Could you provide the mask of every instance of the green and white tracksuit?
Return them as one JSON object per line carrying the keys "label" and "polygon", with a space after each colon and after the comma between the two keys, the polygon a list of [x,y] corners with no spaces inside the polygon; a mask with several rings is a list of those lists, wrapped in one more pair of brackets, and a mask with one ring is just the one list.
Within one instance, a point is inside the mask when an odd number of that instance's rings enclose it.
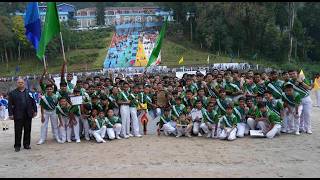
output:
{"label": "green and white tracksuit", "polygon": [[55,111],[56,105],[57,107],[58,101],[57,96],[55,95],[50,96],[44,95],[40,100],[40,105],[43,109],[44,122],[41,125],[40,139],[41,141],[45,141],[47,137],[48,125],[50,119],[51,123],[51,126],[53,137],[54,138],[58,141],[60,141],[59,134],[58,123],[58,119],[57,115]]}

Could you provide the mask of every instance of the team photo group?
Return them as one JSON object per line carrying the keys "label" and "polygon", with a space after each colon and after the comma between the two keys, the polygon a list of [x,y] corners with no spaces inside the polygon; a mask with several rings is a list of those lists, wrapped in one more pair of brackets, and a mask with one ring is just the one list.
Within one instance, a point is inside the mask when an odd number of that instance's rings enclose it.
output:
{"label": "team photo group", "polygon": [[[48,78],[46,71],[39,82],[41,89],[39,100],[30,94],[26,97],[32,100],[30,107],[35,116],[37,109],[36,101],[39,101],[39,115],[42,125],[38,145],[46,143],[47,137],[49,120],[51,124],[53,138],[59,143],[72,142],[80,143],[82,138],[88,141],[93,140],[99,143],[104,143],[110,140],[127,139],[133,137],[142,137],[142,131],[145,135],[149,125],[152,121],[156,121],[158,135],[181,137],[204,136],[211,139],[232,140],[246,136],[257,130],[267,138],[273,138],[283,133],[298,135],[302,133],[311,134],[311,121],[310,116],[312,105],[310,94],[311,89],[317,85],[302,76],[295,70],[280,73],[273,71],[266,73],[260,73],[250,70],[243,72],[229,69],[225,70],[214,69],[204,75],[199,71],[195,74],[189,74],[185,73],[181,79],[177,78],[174,74],[164,75],[156,75],[144,73],[130,77],[117,76],[109,71],[108,75],[88,77],[76,80],[76,84],[72,84],[73,75],[69,73],[65,79],[63,70],[61,74],[61,82],[57,85],[53,78]],[[8,114],[12,118],[14,93],[9,93]],[[16,139],[15,147],[20,148],[21,135]],[[23,86],[24,81],[19,79],[18,86]],[[24,142],[26,146],[30,146],[30,138],[28,143]]]}

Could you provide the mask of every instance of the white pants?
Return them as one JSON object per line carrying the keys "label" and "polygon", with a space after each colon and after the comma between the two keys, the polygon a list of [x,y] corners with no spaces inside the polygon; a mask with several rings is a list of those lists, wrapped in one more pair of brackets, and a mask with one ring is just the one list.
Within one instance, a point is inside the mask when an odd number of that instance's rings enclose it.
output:
{"label": "white pants", "polygon": [[319,106],[320,106],[320,89],[316,90],[315,89],[316,101],[316,105]]}
{"label": "white pants", "polygon": [[80,116],[81,121],[83,126],[82,127],[84,131],[85,137],[85,139],[90,140],[89,133],[89,124],[87,119],[85,118],[81,118]]}
{"label": "white pants", "polygon": [[103,141],[104,136],[105,138],[106,130],[107,130],[106,126],[102,126],[99,130],[91,130],[91,129],[89,130],[90,134],[92,134],[98,143],[104,142]]}
{"label": "white pants", "polygon": [[50,119],[52,132],[54,138],[58,141],[59,139],[58,122],[58,117],[55,111],[50,111],[44,110],[44,115],[43,113],[44,119],[45,120],[41,125],[40,139],[44,141],[47,139],[48,125]]}
{"label": "white pants", "polygon": [[247,119],[247,123],[248,125],[250,130],[256,130],[257,124],[258,123],[254,120],[256,119],[250,118]]}
{"label": "white pants", "polygon": [[216,124],[212,124],[208,122],[208,124],[204,123],[201,123],[200,128],[207,134],[209,135],[207,136],[214,138],[215,136]]}
{"label": "white pants", "polygon": [[165,134],[169,135],[172,134],[176,134],[176,130],[175,126],[176,128],[176,123],[171,121],[163,125],[163,129],[165,133]]}
{"label": "white pants", "polygon": [[280,134],[281,126],[280,124],[275,124],[271,130],[269,132],[268,129],[269,124],[267,122],[263,121],[259,121],[257,127],[258,125],[258,128],[262,130],[265,134],[266,132],[266,137],[269,138],[273,138],[275,135]]}
{"label": "white pants", "polygon": [[71,141],[71,134],[72,128],[69,126],[69,122],[71,120],[67,117],[63,117],[63,116],[61,117],[62,119],[63,126],[59,128],[60,132],[60,136],[63,143],[67,141]]}
{"label": "white pants", "polygon": [[133,133],[131,134],[135,135],[135,136],[140,134],[139,129],[139,122],[137,114],[137,108],[135,107],[130,107],[130,113],[132,125],[132,129]]}
{"label": "white pants", "polygon": [[196,135],[198,135],[200,132],[199,133],[200,127],[201,122],[193,122],[193,127],[192,131],[193,129],[193,134]]}
{"label": "white pants", "polygon": [[76,140],[80,140],[80,117],[79,116],[75,116],[76,123],[75,126],[74,124],[72,128],[74,133],[75,137]]}
{"label": "white pants", "polygon": [[184,135],[188,135],[189,133],[189,136],[192,130],[192,125],[188,125],[187,127],[180,127],[182,126],[177,127],[177,134],[180,136]]}
{"label": "white pants", "polygon": [[115,139],[115,137],[118,137],[121,131],[121,125],[120,123],[116,123],[114,128],[107,128],[106,131],[109,138],[110,139]]}
{"label": "white pants", "polygon": [[218,137],[218,138],[222,140],[226,139],[230,141],[235,140],[236,138],[237,128],[235,127],[236,128],[231,129],[233,128],[229,128],[221,129],[220,127],[220,131]]}
{"label": "white pants", "polygon": [[298,108],[298,116],[295,115],[295,107],[291,107],[290,110],[292,111],[288,114],[289,109],[287,108],[284,109],[284,120],[282,124],[282,130],[288,131],[292,131],[296,132],[299,131],[300,123],[300,119],[302,112],[302,106],[301,104]]}
{"label": "white pants", "polygon": [[237,123],[237,137],[244,137],[244,135],[248,135],[249,134],[249,130],[250,128],[248,124],[243,122],[239,123]]}
{"label": "white pants", "polygon": [[311,132],[311,120],[310,116],[311,116],[312,105],[312,101],[310,97],[311,96],[308,96],[302,99],[302,113],[300,119],[300,129],[305,132],[310,130]]}
{"label": "white pants", "polygon": [[120,108],[120,112],[122,124],[121,133],[122,136],[125,136],[130,134],[130,110],[129,105],[121,105]]}

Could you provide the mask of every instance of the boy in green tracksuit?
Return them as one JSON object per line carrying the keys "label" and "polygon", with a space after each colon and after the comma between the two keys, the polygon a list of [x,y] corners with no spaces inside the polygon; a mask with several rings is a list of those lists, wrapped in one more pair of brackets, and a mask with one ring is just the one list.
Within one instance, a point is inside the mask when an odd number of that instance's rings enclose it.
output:
{"label": "boy in green tracksuit", "polygon": [[217,111],[214,110],[214,103],[209,103],[207,107],[207,109],[203,109],[202,111],[203,117],[203,122],[200,126],[201,129],[207,134],[207,138],[217,138],[216,133],[219,115],[218,115]]}
{"label": "boy in green tracksuit", "polygon": [[90,117],[88,120],[90,128],[90,131],[89,131],[92,136],[94,136],[94,137],[98,143],[106,143],[106,141],[104,139],[106,132],[106,121],[104,116],[104,112],[102,110],[99,114],[99,118],[98,115],[98,111],[97,109],[93,109]]}
{"label": "boy in green tracksuit", "polygon": [[[284,88],[283,98],[284,106],[284,123],[282,124],[287,132],[290,133],[295,133],[296,135],[300,135],[299,130],[300,122],[300,118],[302,110],[302,106],[301,103],[302,99],[299,93],[295,92],[293,88],[293,85],[289,84],[286,84]],[[299,113],[300,111],[300,115]]]}
{"label": "boy in green tracksuit", "polygon": [[226,91],[224,89],[220,89],[219,93],[219,97],[220,98],[216,99],[218,107],[219,107],[219,112],[217,112],[221,115],[225,115],[226,113],[226,108],[229,103],[232,102],[232,99],[226,97]]}
{"label": "boy in green tracksuit", "polygon": [[110,140],[117,139],[121,139],[119,135],[120,135],[121,129],[121,119],[119,117],[115,116],[113,110],[111,109],[110,108],[107,112],[107,134]]}
{"label": "boy in green tracksuit", "polygon": [[246,99],[247,111],[246,115],[247,123],[248,125],[250,130],[256,130],[256,126],[257,124],[255,120],[257,112],[258,111],[259,111],[257,107],[254,103],[252,98],[248,98]]}
{"label": "boy in green tracksuit", "polygon": [[244,137],[244,135],[248,135],[249,133],[249,127],[247,123],[246,115],[248,111],[248,108],[246,108],[245,103],[245,99],[244,97],[240,97],[239,100],[239,105],[233,108],[235,116],[236,114],[237,120],[237,137]]}
{"label": "boy in green tracksuit", "polygon": [[[72,128],[74,133],[75,138],[77,143],[80,143],[80,127],[81,111],[81,106],[79,105],[72,105],[70,109],[70,118],[72,118],[74,123],[73,124]],[[80,96],[80,89],[77,88],[73,90],[74,97],[75,96]]]}
{"label": "boy in green tracksuit", "polygon": [[174,133],[176,129],[175,128],[175,123],[177,122],[173,121],[173,119],[171,114],[171,110],[169,108],[165,108],[167,109],[164,109],[164,113],[160,118],[159,122],[157,122],[158,129],[157,127],[158,136],[159,134],[160,136],[160,131],[164,131],[165,136],[166,135],[169,135]]}
{"label": "boy in green tracksuit", "polygon": [[133,136],[137,137],[141,137],[139,130],[139,124],[137,111],[137,107],[140,106],[139,97],[138,98],[139,92],[139,88],[137,84],[136,86],[134,86],[133,90],[134,91],[129,94],[129,100],[131,101],[130,106],[130,114],[132,126],[132,130],[133,132],[134,133],[128,135],[131,136],[133,134]]}
{"label": "boy in green tracksuit", "polygon": [[233,105],[232,103],[228,103],[226,106],[226,114],[222,116],[220,120],[219,119],[218,132],[218,138],[223,140],[226,139],[230,141],[234,140],[236,139],[237,125],[237,117],[234,115],[233,110]]}
{"label": "boy in green tracksuit", "polygon": [[279,116],[274,112],[268,109],[265,102],[260,102],[258,105],[259,110],[257,113],[256,117],[257,125],[258,129],[262,130],[262,131],[265,135],[268,138],[272,138],[276,135],[279,134],[280,136],[281,124],[281,120]]}
{"label": "boy in green tracksuit", "polygon": [[59,104],[56,107],[56,112],[58,116],[59,122],[60,133],[61,139],[61,143],[65,143],[67,140],[69,143],[73,141],[71,141],[71,128],[74,122],[72,122],[72,118],[71,120],[69,115],[70,111],[70,103],[69,105],[66,98],[62,96],[59,100]]}
{"label": "boy in green tracksuit", "polygon": [[172,106],[172,116],[174,120],[177,120],[179,116],[183,113],[186,113],[186,108],[184,104],[181,104],[181,99],[178,97],[176,97],[175,100],[175,105]]}
{"label": "boy in green tracksuit", "polygon": [[195,101],[200,100],[205,108],[207,107],[209,99],[208,101],[208,97],[205,96],[205,92],[203,88],[200,88],[198,91],[198,93],[196,97],[195,96]]}
{"label": "boy in green tracksuit", "polygon": [[58,124],[58,118],[55,110],[58,103],[58,99],[56,95],[53,92],[53,85],[49,84],[47,85],[46,86],[46,92],[42,97],[40,101],[41,111],[41,128],[40,139],[38,143],[37,144],[39,145],[44,143],[47,137],[48,125],[49,120],[51,121],[51,125],[53,137],[59,142],[61,141],[59,137]]}

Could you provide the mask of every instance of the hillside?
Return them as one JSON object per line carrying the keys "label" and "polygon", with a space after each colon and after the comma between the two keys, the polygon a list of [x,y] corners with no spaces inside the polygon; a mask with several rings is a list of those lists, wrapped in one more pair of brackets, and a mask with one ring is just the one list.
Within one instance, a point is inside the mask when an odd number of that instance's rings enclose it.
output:
{"label": "hillside", "polygon": [[[164,42],[162,50],[162,65],[170,67],[180,67],[184,65],[187,66],[207,65],[207,58],[210,54],[210,63],[223,63],[230,62],[230,57],[223,55],[218,56],[218,55],[199,49],[193,44],[187,41],[183,42],[176,42],[167,38]],[[73,72],[97,70],[101,69],[107,52],[107,48],[111,40],[111,34],[107,37],[99,40],[106,43],[106,47],[101,49],[95,48],[70,50],[66,55],[68,62],[68,71]],[[261,65],[278,69],[285,69],[283,70],[294,68],[298,69],[303,68],[306,74],[312,74],[316,72],[320,69],[320,65],[316,63],[301,63],[297,62],[293,63],[272,62],[262,59],[254,60],[246,60],[239,58],[235,58],[232,62],[246,62]],[[43,70],[43,63],[35,58],[31,59],[22,60],[20,66],[20,72],[15,75],[15,71],[18,61],[9,61],[9,70],[0,71],[0,76],[28,75],[41,74]],[[48,59],[49,73],[59,73],[63,60],[62,55],[60,54],[54,59]],[[183,56],[184,60],[184,64],[180,65],[178,63],[179,59]],[[6,63],[0,63],[0,67],[6,67]]]}

